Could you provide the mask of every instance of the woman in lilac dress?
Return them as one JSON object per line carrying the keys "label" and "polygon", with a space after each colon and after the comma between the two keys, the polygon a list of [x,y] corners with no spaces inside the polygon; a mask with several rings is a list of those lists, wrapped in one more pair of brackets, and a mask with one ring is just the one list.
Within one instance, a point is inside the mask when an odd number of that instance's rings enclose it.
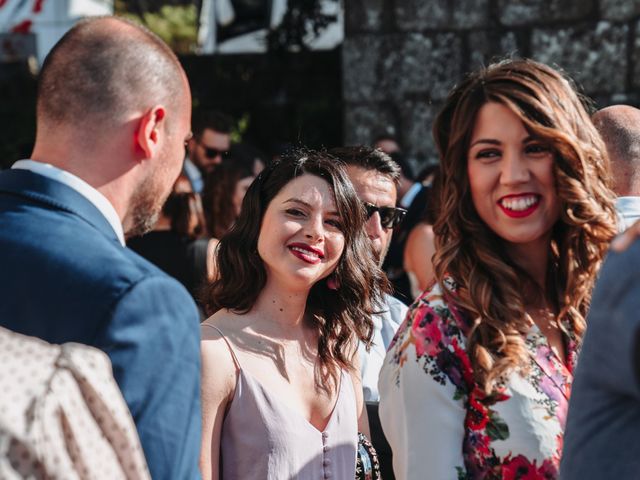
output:
{"label": "woman in lilac dress", "polygon": [[239,217],[231,231],[220,242],[217,259],[220,277],[210,287],[208,306],[214,314],[202,324],[203,432],[201,466],[204,479],[354,479],[358,432],[369,433],[362,397],[357,350],[358,341],[371,341],[373,309],[387,283],[368,251],[370,247],[364,229],[364,211],[339,162],[322,154],[299,151],[272,164],[258,176],[246,194]]}

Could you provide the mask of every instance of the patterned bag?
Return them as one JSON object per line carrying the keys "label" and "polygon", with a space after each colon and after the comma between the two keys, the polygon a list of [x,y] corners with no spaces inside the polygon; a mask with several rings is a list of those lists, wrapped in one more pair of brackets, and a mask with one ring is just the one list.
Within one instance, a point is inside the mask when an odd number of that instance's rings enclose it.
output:
{"label": "patterned bag", "polygon": [[24,336],[0,327],[0,478],[10,480],[27,478],[74,479],[151,479],[134,424],[125,402],[113,378],[110,361],[104,353],[88,346],[77,344],[52,345],[36,338]]}
{"label": "patterned bag", "polygon": [[378,458],[374,447],[364,434],[358,432],[358,446],[356,468],[356,480],[380,480],[381,478],[380,468]]}

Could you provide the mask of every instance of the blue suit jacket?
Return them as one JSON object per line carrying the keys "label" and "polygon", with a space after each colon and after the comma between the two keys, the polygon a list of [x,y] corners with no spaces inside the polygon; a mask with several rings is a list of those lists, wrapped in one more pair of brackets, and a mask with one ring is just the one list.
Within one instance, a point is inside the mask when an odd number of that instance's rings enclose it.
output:
{"label": "blue suit jacket", "polygon": [[0,325],[20,333],[39,337],[52,343],[77,342],[94,346],[106,352],[112,361],[114,374],[135,421],[153,479],[190,479],[199,477],[198,462],[201,435],[199,317],[196,307],[189,294],[179,283],[127,248],[122,247],[111,227],[96,207],[76,191],[61,183],[25,170],[0,171]]}

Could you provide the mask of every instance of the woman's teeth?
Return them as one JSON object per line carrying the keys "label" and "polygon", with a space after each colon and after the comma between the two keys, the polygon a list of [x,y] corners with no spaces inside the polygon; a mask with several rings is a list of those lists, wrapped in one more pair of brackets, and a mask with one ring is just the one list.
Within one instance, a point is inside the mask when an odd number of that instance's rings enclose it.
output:
{"label": "woman's teeth", "polygon": [[522,211],[528,209],[539,201],[536,196],[526,196],[528,197],[511,198],[501,199],[501,205],[505,208],[514,211]]}

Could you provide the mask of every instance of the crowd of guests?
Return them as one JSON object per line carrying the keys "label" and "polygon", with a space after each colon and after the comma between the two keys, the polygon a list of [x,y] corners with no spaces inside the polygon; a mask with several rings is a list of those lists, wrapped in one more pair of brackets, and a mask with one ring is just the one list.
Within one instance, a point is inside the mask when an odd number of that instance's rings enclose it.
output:
{"label": "crowd of guests", "polygon": [[171,50],[151,33],[120,18],[80,21],[53,47],[41,70],[37,108],[37,137],[32,155],[0,174],[0,360],[0,478],[309,479],[541,479],[636,478],[640,469],[635,433],[640,425],[639,244],[640,180],[640,111],[623,105],[602,109],[594,118],[567,75],[533,60],[507,59],[459,78],[432,126],[440,161],[414,177],[394,138],[378,137],[371,146],[336,147],[321,152],[297,147],[271,160],[249,145],[231,143],[232,122],[222,114],[200,113],[191,120],[191,96],[185,73]]}

